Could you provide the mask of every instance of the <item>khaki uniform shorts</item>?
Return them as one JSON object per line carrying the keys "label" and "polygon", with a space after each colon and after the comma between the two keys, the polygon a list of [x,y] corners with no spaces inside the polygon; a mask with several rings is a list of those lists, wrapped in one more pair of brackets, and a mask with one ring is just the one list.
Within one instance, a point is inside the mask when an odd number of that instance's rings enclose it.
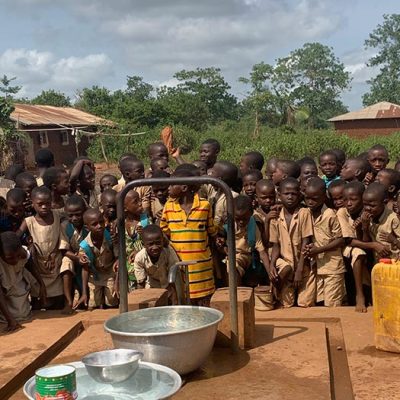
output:
{"label": "khaki uniform shorts", "polygon": [[319,302],[324,301],[324,305],[327,307],[338,307],[342,305],[342,301],[345,293],[344,274],[331,274],[317,275],[317,301]]}
{"label": "khaki uniform shorts", "polygon": [[113,295],[114,285],[114,278],[109,278],[104,286],[100,285],[94,284],[92,280],[90,279],[88,284],[89,288],[89,308],[99,307],[104,304],[109,307],[118,306],[118,299]]}

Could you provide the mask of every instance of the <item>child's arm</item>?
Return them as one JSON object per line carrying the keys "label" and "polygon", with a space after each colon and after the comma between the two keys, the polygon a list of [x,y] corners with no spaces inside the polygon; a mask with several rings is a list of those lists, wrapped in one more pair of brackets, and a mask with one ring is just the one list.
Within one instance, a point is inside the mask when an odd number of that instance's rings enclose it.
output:
{"label": "child's arm", "polygon": [[4,317],[7,322],[7,331],[10,332],[23,328],[22,327],[15,319],[11,314],[9,311],[3,291],[2,287],[0,285],[0,310]]}
{"label": "child's arm", "polygon": [[88,287],[89,272],[86,268],[82,268],[82,293],[80,297],[73,305],[73,309],[77,309],[78,308],[80,304],[84,304],[86,307],[88,303],[87,287]]}
{"label": "child's arm", "polygon": [[47,301],[47,292],[46,287],[40,274],[36,263],[32,256],[30,257],[29,257],[25,266],[27,269],[32,275],[35,278],[39,285],[39,296],[41,305],[45,305]]}
{"label": "child's arm", "polygon": [[327,245],[318,247],[316,246],[312,243],[308,244],[305,248],[304,255],[307,257],[312,257],[321,253],[323,253],[338,249],[338,248],[342,248],[345,244],[345,239],[343,238],[338,238],[333,240],[329,243]]}
{"label": "child's arm", "polygon": [[302,280],[304,267],[304,263],[305,259],[304,252],[307,246],[311,243],[312,239],[312,237],[311,236],[302,239],[301,251],[299,261],[295,272],[293,285],[296,288],[300,287]]}
{"label": "child's arm", "polygon": [[25,218],[16,232],[17,236],[20,238],[22,237],[24,233],[28,230],[27,227],[27,225],[25,220]]}

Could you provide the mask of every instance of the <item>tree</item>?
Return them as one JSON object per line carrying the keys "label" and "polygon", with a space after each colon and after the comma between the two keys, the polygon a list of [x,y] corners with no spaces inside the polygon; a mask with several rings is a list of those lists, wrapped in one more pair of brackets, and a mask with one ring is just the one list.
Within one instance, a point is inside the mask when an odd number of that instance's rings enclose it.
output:
{"label": "tree", "polygon": [[363,105],[370,105],[381,101],[385,101],[400,104],[400,14],[383,15],[384,22],[380,25],[369,35],[369,39],[365,40],[365,47],[374,49],[378,53],[369,59],[367,65],[370,67],[379,67],[380,71],[376,76],[367,82],[370,86],[370,91],[363,95]]}
{"label": "tree", "polygon": [[4,96],[6,99],[11,97],[20,91],[21,87],[22,86],[10,86],[11,82],[17,79],[15,78],[17,77],[9,78],[5,75],[3,75],[3,76],[0,80],[0,84],[1,84],[0,88],[0,92],[4,93]]}
{"label": "tree", "polygon": [[32,99],[31,103],[33,104],[42,105],[47,105],[59,107],[70,107],[71,105],[70,98],[63,93],[51,89],[46,91],[43,90],[39,95]]}
{"label": "tree", "polygon": [[88,112],[94,114],[103,118],[110,118],[113,112],[113,98],[112,94],[109,90],[103,87],[93,86],[90,88],[85,88],[77,93],[78,99],[74,106]]}

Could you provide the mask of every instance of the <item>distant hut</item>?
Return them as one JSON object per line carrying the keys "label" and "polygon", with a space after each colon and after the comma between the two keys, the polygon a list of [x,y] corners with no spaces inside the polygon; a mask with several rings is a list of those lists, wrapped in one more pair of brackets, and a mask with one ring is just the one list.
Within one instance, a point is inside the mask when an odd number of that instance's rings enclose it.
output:
{"label": "distant hut", "polygon": [[352,137],[363,138],[370,136],[389,135],[395,132],[400,132],[400,105],[387,102],[380,102],[358,111],[350,112],[332,118],[328,120],[333,123],[336,131],[347,134]]}

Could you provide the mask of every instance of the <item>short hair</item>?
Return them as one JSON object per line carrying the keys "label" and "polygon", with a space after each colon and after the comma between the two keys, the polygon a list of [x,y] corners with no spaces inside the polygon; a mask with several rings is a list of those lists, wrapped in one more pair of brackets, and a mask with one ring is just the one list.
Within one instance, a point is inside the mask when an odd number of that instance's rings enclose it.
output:
{"label": "short hair", "polygon": [[44,173],[42,179],[43,177],[43,184],[50,189],[52,185],[58,183],[59,180],[61,175],[67,173],[65,169],[58,167],[49,167]]}
{"label": "short hair", "polygon": [[399,171],[390,168],[386,168],[381,170],[380,169],[379,173],[385,173],[388,175],[390,183],[390,185],[394,185],[395,187],[395,192],[397,192],[400,188],[400,175]]}
{"label": "short hair", "polygon": [[9,190],[6,195],[6,201],[8,202],[11,200],[17,203],[20,203],[25,201],[26,199],[26,192],[20,188],[14,188],[10,190]]}
{"label": "short hair", "polygon": [[161,162],[159,161],[164,162],[168,164],[168,161],[164,158],[155,158],[150,161],[150,167],[152,170],[156,169],[155,167],[156,163]]}
{"label": "short hair", "polygon": [[253,207],[251,198],[247,196],[243,195],[240,195],[235,198],[234,199],[234,206],[235,210],[253,210]]}
{"label": "short hair", "polygon": [[51,199],[51,193],[50,189],[43,185],[42,186],[36,187],[32,190],[31,197],[33,199],[39,196],[49,196]]}
{"label": "short hair", "polygon": [[330,150],[334,153],[335,153],[337,161],[340,165],[343,165],[346,160],[346,156],[345,152],[341,149],[336,149],[338,148]]}
{"label": "short hair", "polygon": [[102,176],[99,181],[100,182],[104,179],[111,179],[113,180],[115,184],[112,186],[114,186],[118,184],[118,180],[115,175],[110,174],[106,174]]}
{"label": "short hair", "polygon": [[368,154],[369,156],[370,152],[375,151],[381,151],[385,152],[388,157],[389,155],[388,151],[386,147],[380,144],[377,144],[373,146],[368,150]]}
{"label": "short hair", "polygon": [[261,180],[263,177],[263,175],[261,171],[257,169],[256,169],[246,172],[242,177],[242,181],[245,177],[249,177],[249,176],[253,178],[257,181]]}
{"label": "short hair", "polygon": [[148,147],[148,155],[150,156],[152,152],[156,150],[156,149],[160,149],[165,150],[168,154],[168,150],[167,148],[163,142],[153,142],[155,143],[151,143]]}
{"label": "short hair", "polygon": [[158,225],[154,224],[150,224],[143,228],[142,235],[142,237],[143,239],[151,235],[160,235],[162,238],[163,234],[161,229]]}
{"label": "short hair", "polygon": [[0,251],[4,256],[5,251],[16,252],[21,248],[22,244],[20,239],[16,233],[11,231],[7,231],[0,234]]}
{"label": "short hair", "polygon": [[331,194],[331,190],[337,188],[344,188],[346,186],[347,182],[341,179],[339,179],[331,182],[327,189],[329,194],[330,192]]}
{"label": "short hair", "polygon": [[295,186],[298,191],[300,191],[300,183],[296,178],[292,177],[287,177],[280,182],[279,186],[279,190],[281,192],[285,186]]}
{"label": "short hair", "polygon": [[214,168],[217,166],[221,168],[223,172],[223,176],[224,175],[222,179],[227,185],[231,187],[235,185],[237,181],[239,171],[237,166],[231,162],[230,161],[220,160],[215,163]]}
{"label": "short hair", "polygon": [[356,168],[360,169],[361,170],[361,174],[359,178],[359,180],[363,180],[370,168],[370,166],[368,162],[365,158],[355,157],[357,158],[348,158],[345,163],[352,162],[356,163]]}
{"label": "short hair", "polygon": [[77,194],[74,194],[72,195],[66,199],[65,204],[65,208],[69,207],[70,206],[76,206],[82,208],[84,212],[86,210],[87,206],[84,199],[81,196]]}
{"label": "short hair", "polygon": [[219,152],[221,147],[219,142],[215,139],[210,138],[202,142],[202,145],[209,145],[213,147],[215,151]]}
{"label": "short hair", "polygon": [[345,191],[353,190],[354,191],[361,196],[362,196],[365,190],[365,187],[363,183],[359,181],[351,181],[345,185],[344,190]]}
{"label": "short hair", "polygon": [[306,188],[311,188],[320,191],[324,191],[322,192],[326,193],[326,185],[324,181],[324,180],[319,177],[312,177],[307,181]]}
{"label": "short hair", "polygon": [[123,153],[119,158],[119,163],[123,160],[127,158],[135,159],[136,161],[137,157],[135,154],[134,154],[130,152],[126,152],[128,153]]}
{"label": "short hair", "polygon": [[297,162],[301,169],[304,165],[312,165],[316,167],[317,167],[317,165],[314,159],[308,156],[307,156],[297,161]]}
{"label": "short hair", "polygon": [[166,171],[162,170],[157,170],[159,171],[155,171],[152,175],[152,178],[168,178],[172,175]]}
{"label": "short hair", "polygon": [[331,150],[329,150],[322,152],[319,156],[319,162],[321,162],[321,158],[326,156],[330,156],[334,157],[336,162],[338,162],[338,160],[337,156],[335,152]]}
{"label": "short hair", "polygon": [[100,196],[100,200],[101,202],[103,201],[103,197],[110,196],[111,198],[111,196],[115,197],[117,196],[117,192],[115,190],[111,189],[107,189],[103,191]]}
{"label": "short hair", "polygon": [[91,217],[100,215],[101,216],[102,214],[99,208],[89,208],[84,212],[83,217],[84,221],[87,221],[88,218],[92,218]]}
{"label": "short hair", "polygon": [[373,194],[377,195],[383,200],[387,198],[388,197],[388,193],[385,187],[381,184],[377,182],[373,182],[366,188],[364,192],[364,196],[368,194]]}
{"label": "short hair", "polygon": [[8,166],[5,171],[5,176],[4,174],[5,179],[9,179],[10,180],[15,181],[16,176],[21,173],[24,172],[24,168],[23,165],[19,164],[13,164],[15,165]]}
{"label": "short hair", "polygon": [[35,161],[38,167],[45,168],[49,168],[53,166],[54,166],[54,155],[49,149],[45,148],[38,150],[35,155]]}
{"label": "short hair", "polygon": [[138,167],[144,170],[144,165],[142,161],[136,158],[136,159],[129,157],[122,159],[119,164],[121,170],[132,169],[136,167]]}
{"label": "short hair", "polygon": [[172,175],[172,177],[193,177],[197,176],[197,173],[191,169],[187,168],[181,168],[179,169],[177,168]]}
{"label": "short hair", "polygon": [[15,187],[19,187],[23,186],[24,183],[31,183],[35,182],[36,184],[36,180],[35,178],[31,173],[27,172],[23,172],[19,174],[18,174],[15,179]]}
{"label": "short hair", "polygon": [[249,167],[251,167],[253,168],[261,171],[263,167],[264,163],[264,157],[260,152],[256,151],[249,151],[251,152],[247,152],[244,156],[249,162]]}
{"label": "short hair", "polygon": [[276,166],[281,170],[289,177],[295,178],[297,179],[300,175],[301,170],[299,164],[294,161],[290,160],[278,160]]}
{"label": "short hair", "polygon": [[260,179],[256,184],[256,189],[259,188],[264,187],[272,189],[275,191],[275,186],[272,180],[270,179]]}

